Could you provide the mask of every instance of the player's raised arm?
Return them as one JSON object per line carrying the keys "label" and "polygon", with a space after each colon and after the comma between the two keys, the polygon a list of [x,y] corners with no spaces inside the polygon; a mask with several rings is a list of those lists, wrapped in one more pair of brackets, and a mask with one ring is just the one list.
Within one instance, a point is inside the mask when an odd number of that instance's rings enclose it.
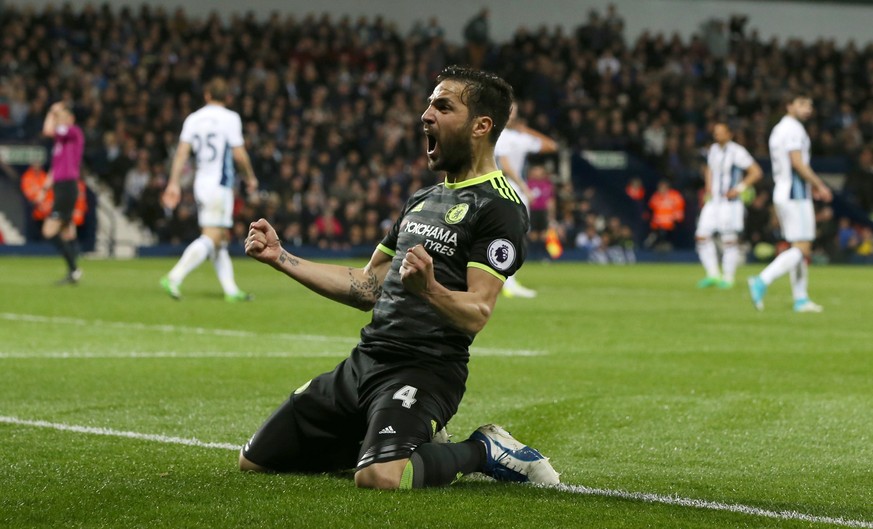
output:
{"label": "player's raised arm", "polygon": [[47,137],[52,138],[55,136],[57,127],[57,119],[58,113],[64,103],[58,102],[51,106],[45,118],[42,130],[42,134]]}
{"label": "player's raised arm", "polygon": [[274,228],[263,218],[251,224],[245,243],[245,250],[248,255],[279,270],[316,293],[333,300],[366,311],[371,310],[381,294],[383,282],[390,267],[391,257],[380,250],[375,250],[370,260],[364,268],[357,268],[307,261],[291,254],[282,247]]}
{"label": "player's raised arm", "polygon": [[504,283],[488,272],[472,267],[467,269],[467,291],[450,291],[435,279],[433,267],[433,260],[421,244],[407,251],[400,269],[401,279],[405,288],[423,299],[455,327],[471,334],[475,334],[482,330],[490,318],[498,296]]}

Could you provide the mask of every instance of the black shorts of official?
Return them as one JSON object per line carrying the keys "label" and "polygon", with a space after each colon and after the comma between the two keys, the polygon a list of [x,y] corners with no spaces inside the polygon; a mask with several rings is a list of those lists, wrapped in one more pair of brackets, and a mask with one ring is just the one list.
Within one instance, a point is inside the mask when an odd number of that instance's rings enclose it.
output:
{"label": "black shorts of official", "polygon": [[463,362],[422,366],[406,364],[381,363],[355,349],[350,357],[342,362],[332,371],[316,377],[294,392],[257,431],[243,449],[243,457],[258,465],[277,472],[328,472],[355,468],[359,470],[374,463],[409,458],[416,447],[431,440],[456,412],[464,392],[467,372]]}
{"label": "black shorts of official", "polygon": [[539,232],[540,231],[545,231],[548,227],[548,214],[546,210],[530,210],[530,223],[531,231]]}
{"label": "black shorts of official", "polygon": [[78,196],[79,189],[77,180],[67,180],[53,183],[54,199],[54,203],[50,218],[56,219],[65,222],[71,221]]}

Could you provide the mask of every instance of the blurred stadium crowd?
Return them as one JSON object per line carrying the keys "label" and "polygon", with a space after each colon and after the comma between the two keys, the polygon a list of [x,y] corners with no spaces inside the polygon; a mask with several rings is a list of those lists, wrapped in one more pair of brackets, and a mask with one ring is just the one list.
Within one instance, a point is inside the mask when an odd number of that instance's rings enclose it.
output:
{"label": "blurred stadium crowd", "polygon": [[[683,222],[694,222],[701,200],[703,152],[716,119],[726,119],[735,131],[735,139],[758,158],[767,158],[767,136],[784,110],[779,101],[785,90],[807,89],[815,100],[816,114],[807,125],[814,156],[844,156],[852,162],[841,196],[869,216],[873,207],[873,43],[862,49],[851,43],[764,40],[746,29],[743,17],[709,23],[691,40],[646,32],[630,43],[623,35],[623,20],[613,7],[591,12],[572,34],[549,28],[518,28],[510,42],[489,42],[484,11],[462,43],[451,43],[434,17],[403,33],[387,18],[274,15],[263,22],[250,14],[199,18],[148,6],[115,9],[105,4],[76,10],[68,6],[41,10],[8,6],[0,14],[0,140],[29,141],[38,139],[48,106],[59,99],[71,103],[86,137],[85,165],[111,189],[118,204],[156,233],[162,242],[182,242],[197,237],[196,209],[190,192],[175,213],[165,212],[159,201],[183,119],[201,105],[202,85],[214,75],[226,76],[235,95],[232,107],[242,115],[246,143],[262,186],[257,196],[239,198],[235,236],[241,239],[251,218],[268,217],[287,242],[339,249],[379,241],[386,226],[416,188],[436,181],[426,166],[418,120],[436,75],[446,64],[469,63],[497,72],[515,87],[522,119],[572,150],[624,150],[645,160],[685,198],[688,214]],[[624,247],[646,239],[597,209],[597,191],[556,182],[553,221],[566,247],[619,239]],[[822,208],[819,247],[834,257],[873,251],[873,231]],[[778,242],[766,191],[750,202],[748,229],[751,241]],[[647,185],[640,199],[647,202],[655,187]]]}

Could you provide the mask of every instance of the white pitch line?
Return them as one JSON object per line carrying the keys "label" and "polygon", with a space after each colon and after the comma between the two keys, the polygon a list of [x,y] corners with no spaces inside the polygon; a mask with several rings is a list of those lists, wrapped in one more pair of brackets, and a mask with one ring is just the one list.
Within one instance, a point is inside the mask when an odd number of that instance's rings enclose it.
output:
{"label": "white pitch line", "polygon": [[704,500],[661,495],[649,493],[631,492],[621,490],[601,489],[575,485],[561,484],[553,487],[543,487],[576,494],[607,497],[685,507],[737,513],[753,516],[784,520],[795,520],[812,523],[821,523],[854,528],[873,529],[873,522],[861,520],[855,520],[836,517],[818,516],[792,511],[772,511],[740,504],[731,504]]}
{"label": "white pitch line", "polygon": [[342,342],[354,344],[356,340],[347,338],[319,335],[284,333],[260,333],[251,331],[183,326],[164,324],[148,324],[133,322],[116,322],[97,319],[91,320],[67,317],[51,317],[36,315],[8,313],[0,313],[0,319],[19,322],[46,324],[64,324],[78,326],[93,326],[123,329],[162,332],[172,332],[190,334],[248,338],[253,337],[263,338],[270,337],[281,339],[306,340],[320,342]]}
{"label": "white pitch line", "polygon": [[[617,490],[593,488],[577,485],[560,484],[555,486],[541,486],[541,488],[582,495],[606,497],[660,504],[735,513],[781,520],[796,520],[811,523],[817,523],[863,529],[873,529],[873,522],[836,517],[818,516],[792,511],[772,511],[750,506],[673,496]],[[206,442],[193,438],[183,438],[161,435],[116,430],[105,428],[81,426],[21,419],[0,415],[0,423],[51,429],[61,431],[118,437],[205,448],[213,448],[238,451],[241,445],[229,443]]]}
{"label": "white pitch line", "polygon": [[[76,351],[59,351],[32,353],[18,352],[0,352],[0,360],[25,359],[168,359],[212,359],[245,358],[249,359],[258,358],[342,358],[349,355],[349,351],[327,352],[218,352],[212,351],[196,352],[161,351],[145,352],[102,352],[96,353]],[[494,349],[473,350],[473,356],[495,357],[504,356],[537,356],[542,353],[534,351],[515,350],[509,351]]]}
{"label": "white pitch line", "polygon": [[183,438],[154,434],[147,434],[135,432],[114,430],[107,428],[82,426],[21,419],[5,416],[0,416],[0,423],[51,429],[61,431],[126,438],[158,442],[168,444],[175,444],[205,448],[215,448],[229,450],[239,450],[242,445],[227,443],[206,442],[193,438]]}
{"label": "white pitch line", "polygon": [[[304,341],[339,344],[351,349],[357,343],[357,339],[322,335],[283,333],[263,333],[230,329],[223,329],[170,325],[166,324],[147,324],[132,322],[116,322],[101,320],[90,320],[67,317],[50,317],[30,314],[0,313],[0,320],[19,322],[45,324],[63,324],[76,326],[101,327],[130,330],[178,333],[259,339],[270,338],[293,341]],[[471,347],[472,356],[493,356],[522,357],[541,356],[548,353],[544,350],[508,349],[487,347]],[[329,353],[325,355],[320,353],[314,353],[321,356],[336,356]],[[301,354],[292,354],[288,356],[306,356]],[[342,354],[348,354],[348,350]]]}
{"label": "white pitch line", "polygon": [[164,359],[168,358],[175,359],[188,359],[192,358],[203,359],[242,358],[340,358],[348,355],[348,352],[302,352],[298,353],[278,352],[255,353],[249,352],[184,352],[166,351],[144,352],[118,352],[96,353],[68,351],[42,353],[0,352],[0,360],[7,359]]}

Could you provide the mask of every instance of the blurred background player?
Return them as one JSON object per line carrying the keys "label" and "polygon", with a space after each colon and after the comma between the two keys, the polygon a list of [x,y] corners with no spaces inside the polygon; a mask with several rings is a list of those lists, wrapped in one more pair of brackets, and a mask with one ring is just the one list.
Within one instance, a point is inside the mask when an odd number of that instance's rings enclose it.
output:
{"label": "blurred background player", "polygon": [[241,167],[250,197],[257,191],[258,184],[243,139],[240,115],[224,106],[228,95],[228,86],[225,80],[216,77],[204,89],[205,106],[189,115],[184,122],[177,151],[172,163],[170,178],[161,200],[168,209],[175,209],[181,198],[180,181],[184,165],[193,151],[197,167],[194,182],[194,194],[198,207],[198,222],[201,228],[201,236],[188,245],[178,263],[159,283],[173,299],[180,299],[181,295],[179,288],[186,276],[208,258],[213,260],[215,270],[227,301],[246,301],[251,299],[250,295],[240,290],[235,281],[232,264],[227,247],[232,220],[235,178],[234,162]]}
{"label": "blurred background player", "polygon": [[[530,213],[530,201],[535,198],[525,179],[527,155],[534,153],[553,153],[557,151],[558,146],[555,140],[527,126],[517,118],[517,104],[512,104],[509,121],[497,141],[494,152],[498,164],[510,184],[516,192]],[[504,284],[502,292],[509,297],[534,298],[537,292],[521,285],[514,276],[510,276]]]}
{"label": "blurred background player", "polygon": [[[723,289],[733,288],[739,257],[739,235],[744,229],[744,206],[740,196],[747,188],[754,185],[762,176],[762,170],[747,150],[732,140],[732,133],[727,123],[719,122],[713,128],[714,143],[710,147],[707,157],[707,164],[704,170],[706,202],[701,211],[695,236],[698,254],[707,276],[697,283],[699,288],[717,287]],[[722,247],[722,267],[719,271],[718,254],[713,236],[715,232],[719,234]]]}
{"label": "blurred background player", "polygon": [[73,216],[79,192],[80,167],[84,150],[84,136],[82,131],[75,123],[75,117],[71,110],[62,102],[57,102],[51,106],[43,124],[42,134],[54,140],[51,169],[43,187],[35,202],[41,203],[50,189],[53,191],[54,203],[51,213],[44,222],[42,228],[42,236],[53,243],[62,255],[67,265],[68,273],[58,284],[77,284],[83,275],[77,264],[79,253],[78,241]]}
{"label": "blurred background player", "polygon": [[757,276],[749,277],[748,284],[753,303],[758,310],[764,310],[763,299],[768,286],[776,279],[789,272],[795,312],[821,312],[824,308],[808,299],[808,261],[815,236],[815,217],[813,203],[813,191],[822,201],[831,202],[832,193],[810,166],[810,139],[802,123],[812,115],[813,103],[809,95],[798,93],[791,96],[786,106],[787,113],[773,129],[769,139],[769,145],[774,183],[773,201],[784,239],[791,244],[791,248],[783,252]]}

